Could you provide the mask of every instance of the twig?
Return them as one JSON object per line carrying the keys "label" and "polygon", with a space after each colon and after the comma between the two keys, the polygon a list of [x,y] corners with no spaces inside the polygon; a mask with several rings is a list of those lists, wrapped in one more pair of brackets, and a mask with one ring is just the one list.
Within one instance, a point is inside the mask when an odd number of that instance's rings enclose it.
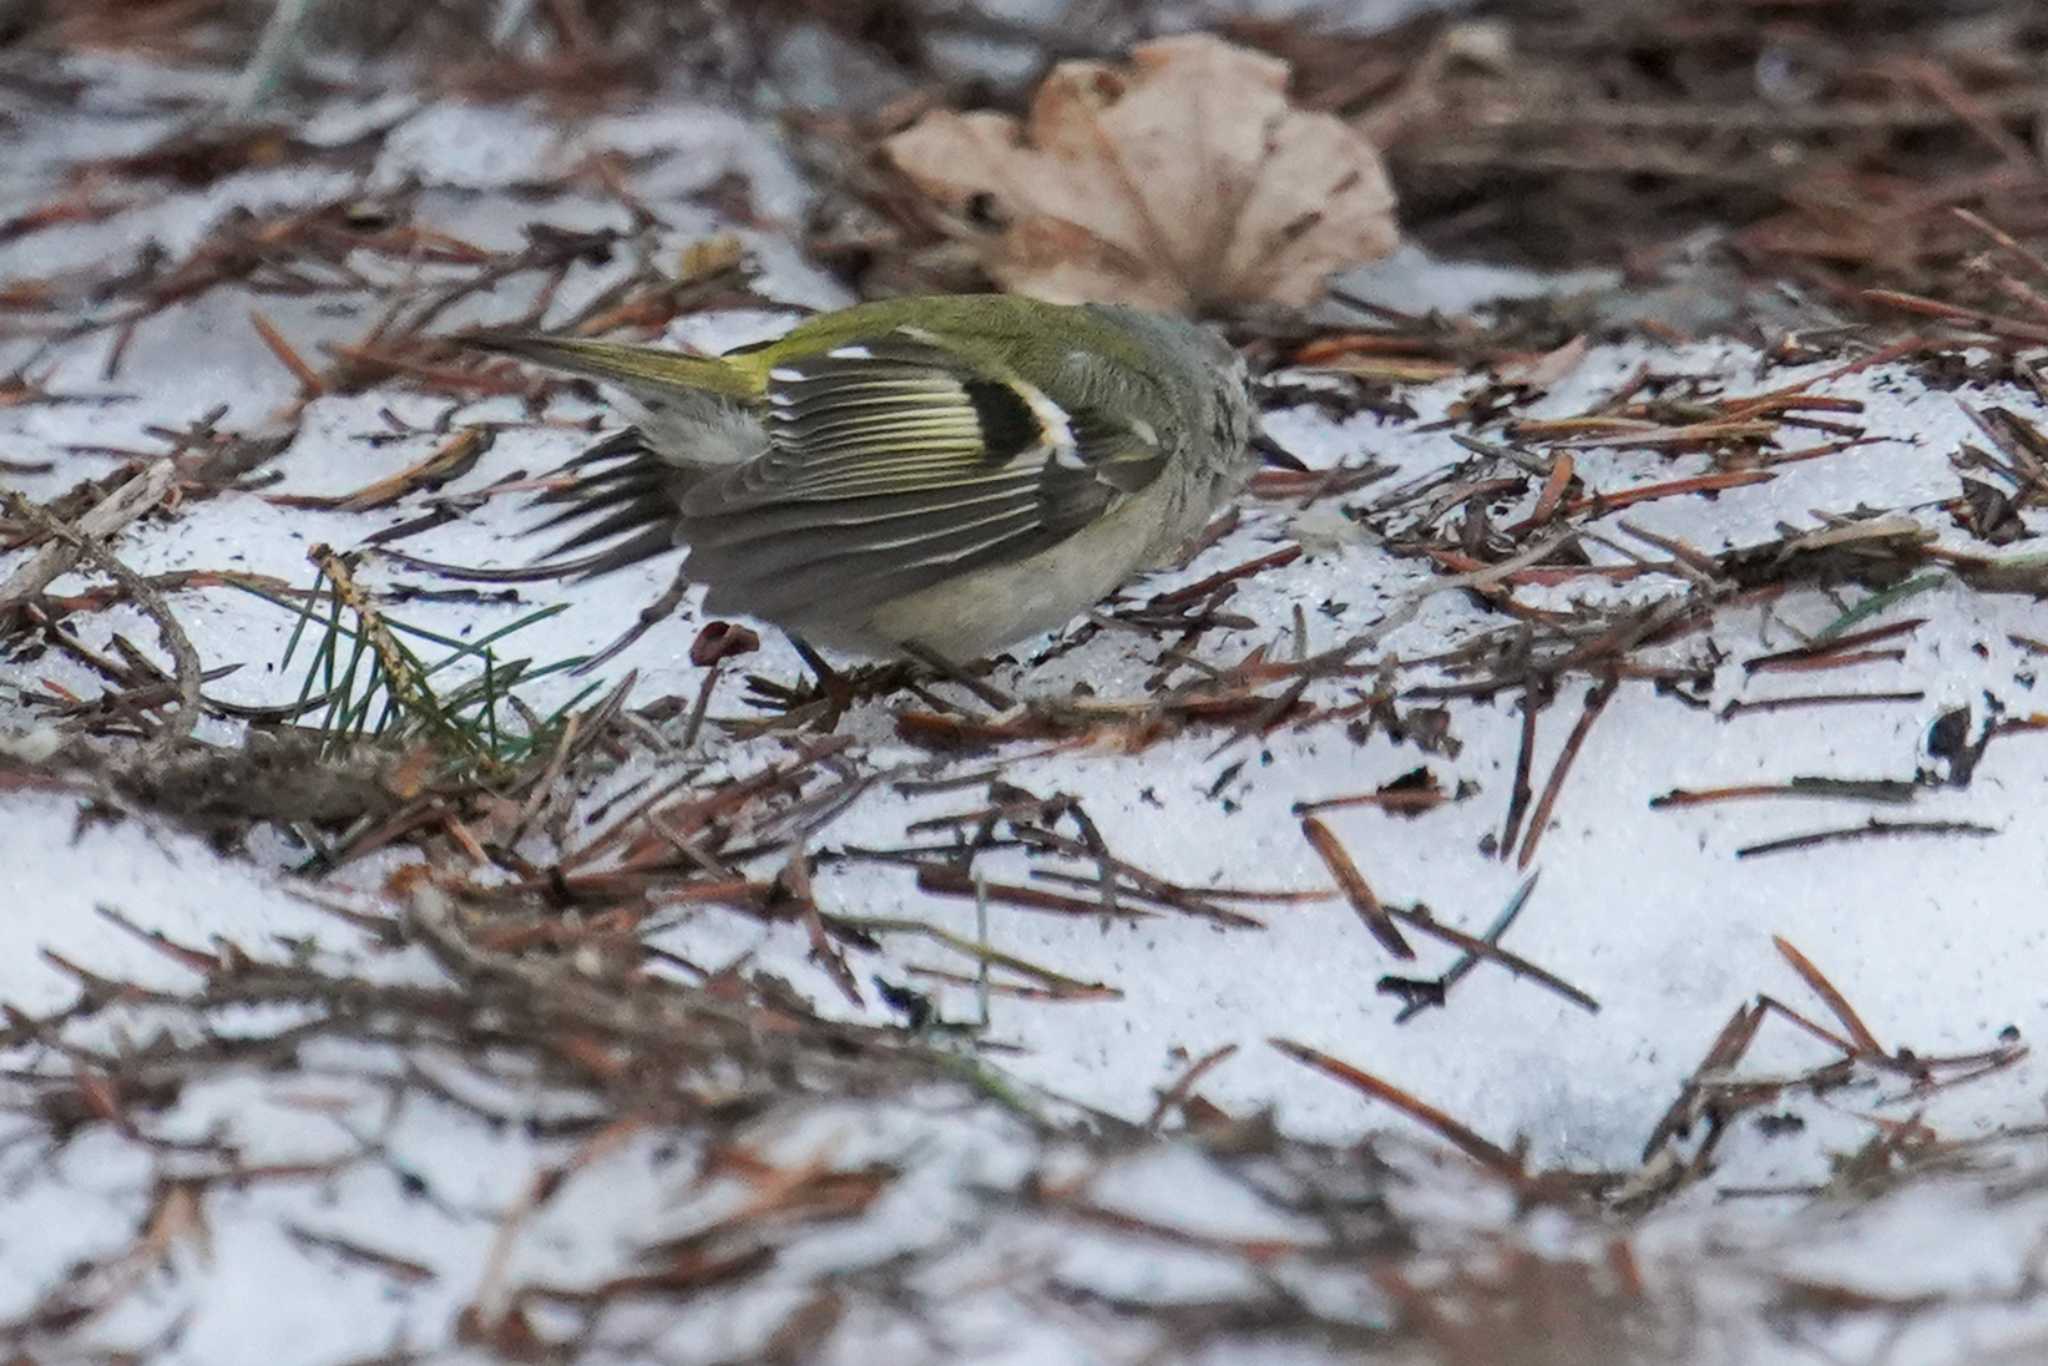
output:
{"label": "twig", "polygon": [[1617,677],[1611,674],[1588,693],[1584,708],[1553,768],[1549,779],[1535,807],[1516,863],[1520,869],[1528,866],[1548,824],[1566,776],[1591,728],[1612,697],[1618,685]]}
{"label": "twig", "polygon": [[1386,1082],[1321,1051],[1285,1039],[1272,1038],[1267,1041],[1284,1054],[1404,1112],[1451,1143],[1484,1168],[1518,1185],[1526,1178],[1522,1163],[1513,1153],[1491,1142],[1439,1109]]}
{"label": "twig", "polygon": [[1172,1085],[1160,1093],[1157,1103],[1145,1126],[1148,1131],[1156,1132],[1170,1112],[1185,1101],[1201,1078],[1238,1051],[1238,1045],[1233,1043],[1221,1046],[1191,1064]]}
{"label": "twig", "polygon": [[1965,821],[1930,821],[1886,822],[1873,819],[1864,825],[1809,833],[1776,839],[1742,847],[1736,850],[1737,858],[1746,858],[1853,841],[1919,834],[1952,834],[1985,837],[2003,833],[1998,828]]}
{"label": "twig", "polygon": [[1915,702],[1924,700],[1925,692],[1917,690],[1865,693],[1822,693],[1790,695],[1764,699],[1731,701],[1720,714],[1723,720],[1742,715],[1764,713],[1814,706]]}
{"label": "twig", "polygon": [[174,723],[168,724],[152,743],[160,753],[190,735],[198,719],[203,669],[199,656],[161,595],[141,576],[117,559],[99,538],[56,517],[19,494],[9,491],[3,497],[10,511],[52,537],[70,544],[82,557],[119,582],[157,625],[160,638],[172,657],[178,689],[179,711]]}
{"label": "twig", "polygon": [[1860,1054],[1882,1056],[1887,1052],[1847,1000],[1807,957],[1782,936],[1773,936],[1774,945],[1807,985],[1819,995],[1847,1032]]}
{"label": "twig", "polygon": [[1825,634],[1813,644],[1753,657],[1744,661],[1742,667],[1746,673],[1782,668],[1852,650],[1915,631],[1926,622],[1927,618],[1910,618],[1895,623],[1852,634]]}
{"label": "twig", "polygon": [[1412,960],[1415,954],[1337,837],[1319,820],[1311,816],[1303,819],[1300,825],[1303,835],[1325,864],[1359,917],[1378,942],[1397,959]]}
{"label": "twig", "polygon": [[[1426,1009],[1442,1006],[1449,989],[1482,961],[1482,955],[1466,950],[1438,980],[1439,991],[1432,998],[1411,1000],[1395,1017],[1396,1025],[1403,1024]],[[1540,874],[1532,874],[1521,884],[1483,937],[1485,943],[1498,947],[1499,942],[1518,917],[1535,889]]]}
{"label": "twig", "polygon": [[[82,535],[104,541],[158,504],[176,477],[176,468],[170,460],[154,461],[78,518],[74,529]],[[17,569],[0,588],[0,613],[5,613],[35,595],[77,563],[83,553],[76,543],[55,535],[31,559]]]}
{"label": "twig", "polygon": [[1535,685],[1524,687],[1520,701],[1521,718],[1519,743],[1508,808],[1500,841],[1499,858],[1505,861],[1515,849],[1522,822],[1533,794],[1531,779],[1539,706]]}
{"label": "twig", "polygon": [[1514,975],[1528,978],[1551,989],[1590,1013],[1598,1013],[1601,1007],[1596,999],[1553,973],[1487,939],[1476,937],[1442,923],[1425,910],[1390,905],[1386,911],[1391,917],[1480,958],[1500,965]]}

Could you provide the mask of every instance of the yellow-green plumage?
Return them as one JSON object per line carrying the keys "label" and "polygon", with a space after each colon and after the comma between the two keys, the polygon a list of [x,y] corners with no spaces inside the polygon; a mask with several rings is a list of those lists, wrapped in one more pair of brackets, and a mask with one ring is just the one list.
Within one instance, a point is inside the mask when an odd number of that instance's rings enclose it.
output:
{"label": "yellow-green plumage", "polygon": [[711,394],[742,400],[762,398],[773,368],[908,326],[932,334],[961,356],[997,371],[1040,373],[1056,367],[1060,354],[1077,344],[1090,347],[1110,362],[1140,371],[1146,364],[1144,348],[1124,330],[1095,316],[1095,310],[1006,295],[916,296],[870,302],[809,318],[779,338],[717,357],[691,357],[652,347],[596,340],[533,335],[477,334],[471,344],[525,358],[555,369],[617,383],[636,391],[644,387]]}
{"label": "yellow-green plumage", "polygon": [[1210,333],[1186,322],[1108,306],[1067,307],[993,294],[878,301],[810,319],[776,340],[711,359],[610,342],[544,337],[478,337],[475,344],[616,384],[645,408],[644,441],[615,441],[575,462],[583,478],[563,496],[563,521],[606,513],[571,539],[571,547],[631,533],[624,545],[576,565],[602,571],[679,542],[690,547],[689,574],[709,587],[708,608],[756,615],[832,646],[888,654],[907,641],[961,659],[1060,624],[1187,539],[1244,480],[1249,406],[1241,361]]}

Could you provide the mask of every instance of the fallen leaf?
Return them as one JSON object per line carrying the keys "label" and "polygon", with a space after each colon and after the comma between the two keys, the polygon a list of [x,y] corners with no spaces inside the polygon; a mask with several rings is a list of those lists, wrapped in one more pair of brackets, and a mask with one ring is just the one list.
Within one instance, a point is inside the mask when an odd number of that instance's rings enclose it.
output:
{"label": "fallen leaf", "polygon": [[1550,389],[1566,378],[1581,365],[1588,351],[1588,339],[1585,334],[1579,334],[1550,352],[1501,366],[1498,373],[1502,381],[1538,390]]}
{"label": "fallen leaf", "polygon": [[746,626],[715,619],[703,626],[691,646],[689,656],[692,664],[702,667],[732,657],[752,652],[760,647],[760,636]]}
{"label": "fallen leaf", "polygon": [[1040,87],[1024,122],[997,113],[936,111],[885,142],[887,155],[921,192],[944,207],[948,230],[974,244],[988,273],[1010,289],[1059,302],[1113,301],[1190,314],[1268,302],[1301,307],[1319,298],[1331,271],[1385,255],[1397,245],[1393,192],[1371,141],[1334,116],[1298,110],[1287,101],[1288,64],[1202,33],[1162,39],[1135,48],[1129,69],[1085,61],[1060,63]]}

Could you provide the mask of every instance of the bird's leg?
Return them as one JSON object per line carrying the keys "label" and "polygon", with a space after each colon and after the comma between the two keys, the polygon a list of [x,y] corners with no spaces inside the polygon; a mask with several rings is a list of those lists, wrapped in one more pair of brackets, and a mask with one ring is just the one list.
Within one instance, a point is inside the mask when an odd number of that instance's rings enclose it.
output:
{"label": "bird's leg", "polygon": [[[911,658],[841,671],[830,664],[809,643],[794,634],[785,634],[814,677],[807,686],[788,687],[761,679],[750,680],[754,692],[790,723],[815,724],[828,733],[856,702],[886,697],[904,688],[914,688],[919,676],[919,662]],[[957,678],[992,702],[1002,695],[975,682],[935,655],[925,652],[932,669],[944,677]]]}
{"label": "bird's leg", "polygon": [[828,701],[824,729],[828,732],[836,727],[839,719],[855,700],[855,686],[851,678],[837,670],[800,636],[790,633],[787,638],[814,676],[813,696]]}
{"label": "bird's leg", "polygon": [[936,651],[918,641],[902,641],[898,647],[906,654],[930,667],[941,677],[965,687],[983,702],[999,711],[1007,711],[1016,706],[1015,699],[1000,689],[975,676]]}
{"label": "bird's leg", "polygon": [[817,680],[810,690],[812,700],[823,700],[828,703],[821,727],[826,732],[833,730],[844,713],[859,701],[885,696],[905,686],[910,680],[903,664],[867,665],[844,671],[836,669],[802,638],[792,634],[787,637]]}

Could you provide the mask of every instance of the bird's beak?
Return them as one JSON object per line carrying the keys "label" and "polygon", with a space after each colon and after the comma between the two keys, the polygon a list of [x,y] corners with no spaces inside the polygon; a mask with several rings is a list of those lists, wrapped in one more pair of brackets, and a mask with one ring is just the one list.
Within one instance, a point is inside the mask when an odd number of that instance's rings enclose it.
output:
{"label": "bird's beak", "polygon": [[1254,432],[1248,443],[1250,449],[1257,453],[1265,465],[1302,473],[1311,472],[1311,468],[1290,452],[1279,445],[1262,430]]}

